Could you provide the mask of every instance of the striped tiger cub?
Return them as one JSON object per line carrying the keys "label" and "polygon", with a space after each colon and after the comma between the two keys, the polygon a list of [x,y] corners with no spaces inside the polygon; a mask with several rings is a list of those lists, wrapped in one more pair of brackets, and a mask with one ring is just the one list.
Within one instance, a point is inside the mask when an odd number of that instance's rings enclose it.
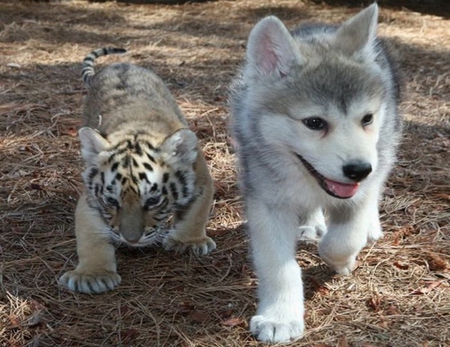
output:
{"label": "striped tiger cub", "polygon": [[[114,289],[122,280],[116,269],[115,244],[119,243],[134,247],[148,246],[161,239],[166,250],[181,251],[189,249],[198,254],[207,254],[216,247],[214,241],[206,235],[205,226],[208,220],[213,193],[212,180],[196,136],[189,128],[184,116],[163,81],[151,71],[128,63],[111,64],[96,74],[93,67],[95,58],[110,54],[125,53],[125,49],[113,48],[104,48],[92,51],[83,61],[82,74],[83,80],[89,89],[84,108],[85,125],[79,130],[82,157],[86,167],[82,174],[85,189],[78,201],[75,216],[75,230],[79,263],[75,270],[66,272],[60,279],[60,283],[77,292],[98,293]],[[163,229],[171,216],[172,226],[168,232]]]}

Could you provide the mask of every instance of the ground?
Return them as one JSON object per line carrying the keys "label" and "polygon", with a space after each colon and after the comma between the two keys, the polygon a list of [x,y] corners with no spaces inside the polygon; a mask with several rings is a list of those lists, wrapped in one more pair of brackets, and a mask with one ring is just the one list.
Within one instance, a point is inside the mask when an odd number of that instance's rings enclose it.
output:
{"label": "ground", "polygon": [[[200,346],[260,346],[248,332],[248,321],[256,309],[256,279],[248,255],[248,245],[236,176],[235,160],[228,131],[227,89],[244,56],[246,40],[253,25],[262,17],[271,14],[279,16],[290,29],[303,21],[322,21],[338,23],[360,10],[361,6],[346,6],[344,1],[220,0],[213,2],[189,3],[182,5],[72,2],[42,3],[13,1],[0,4],[0,346]],[[313,347],[376,346],[414,347],[450,346],[450,154],[450,10],[443,0],[438,7],[403,1],[397,6],[386,0],[380,12],[380,34],[390,39],[405,79],[401,112],[405,120],[405,130],[397,165],[389,179],[381,208],[385,237],[359,255],[359,267],[348,277],[337,276],[321,262],[314,245],[300,244],[297,260],[303,269],[306,294],[306,332],[304,338],[292,345]],[[76,129],[80,123],[82,99],[86,92],[79,78],[81,60],[91,49],[110,45],[128,48],[129,55],[102,59],[98,65],[124,60],[153,68],[167,83],[200,139],[215,182],[216,192],[208,232],[217,242],[218,249],[205,257],[172,254],[156,247],[144,250],[118,250],[118,264],[123,283],[116,290],[102,295],[75,294],[57,284],[58,277],[76,265],[73,212],[82,185],[80,175],[82,168]]]}

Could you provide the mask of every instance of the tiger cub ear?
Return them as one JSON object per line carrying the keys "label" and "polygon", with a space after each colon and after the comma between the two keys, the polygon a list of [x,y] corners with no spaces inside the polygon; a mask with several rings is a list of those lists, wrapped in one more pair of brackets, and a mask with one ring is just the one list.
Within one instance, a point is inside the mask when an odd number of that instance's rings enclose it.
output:
{"label": "tiger cub ear", "polygon": [[185,165],[192,165],[196,160],[198,153],[197,144],[197,137],[191,130],[187,129],[180,129],[165,139],[161,147],[163,154],[167,162],[177,164],[175,163],[180,162]]}
{"label": "tiger cub ear", "polygon": [[85,162],[89,164],[93,164],[99,153],[106,151],[110,144],[103,136],[93,129],[88,127],[84,127],[78,130],[78,134],[81,144],[81,153],[83,158]]}

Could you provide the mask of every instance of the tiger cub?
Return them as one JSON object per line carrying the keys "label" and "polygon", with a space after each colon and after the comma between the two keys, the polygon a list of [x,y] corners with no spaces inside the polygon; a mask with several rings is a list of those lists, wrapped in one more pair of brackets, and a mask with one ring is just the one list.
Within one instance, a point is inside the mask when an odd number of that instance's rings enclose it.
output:
{"label": "tiger cub", "polygon": [[125,49],[113,48],[102,48],[92,52],[83,60],[82,77],[89,89],[84,110],[85,126],[79,130],[81,152],[86,168],[82,175],[85,187],[84,192],[79,199],[75,214],[75,230],[79,263],[75,270],[66,272],[59,281],[74,292],[99,293],[114,289],[122,280],[116,269],[115,250],[114,243],[121,243],[134,247],[151,245],[162,236],[164,223],[173,215],[172,227],[163,239],[164,249],[179,251],[189,249],[198,254],[206,254],[216,248],[214,241],[206,235],[205,228],[212,203],[213,185],[203,154],[195,134],[191,131],[177,104],[162,80],[151,71],[128,63],[116,63],[105,68],[96,74],[93,68],[95,58],[109,54],[124,53]]}

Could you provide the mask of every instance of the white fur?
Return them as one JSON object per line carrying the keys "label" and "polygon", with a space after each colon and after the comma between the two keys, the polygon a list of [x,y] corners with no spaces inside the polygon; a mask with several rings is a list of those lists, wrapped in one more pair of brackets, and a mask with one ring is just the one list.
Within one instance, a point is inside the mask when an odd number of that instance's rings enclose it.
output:
{"label": "white fur", "polygon": [[181,163],[184,165],[190,165],[194,163],[196,159],[198,154],[197,145],[197,137],[191,130],[187,129],[181,129],[176,132],[168,137],[164,142],[161,147],[163,153],[163,157],[166,162],[176,165],[176,164]]}
{"label": "white fur", "polygon": [[260,300],[257,314],[251,319],[250,326],[251,331],[259,340],[266,341],[288,342],[294,336],[300,336],[304,330],[303,313],[303,291],[301,275],[301,270],[295,259],[295,251],[293,247],[298,237],[298,225],[295,214],[282,208],[275,210],[269,209],[258,201],[254,201],[248,206],[249,229],[253,230],[251,239],[254,262],[256,270],[259,274],[259,284],[258,289]]}
{"label": "white fur", "polygon": [[294,40],[282,22],[277,18],[273,16],[269,16],[260,21],[251,32],[249,39],[247,54],[247,58],[251,67],[249,76],[264,76],[274,73],[279,76],[285,75],[293,63],[300,63],[300,57],[292,48],[295,44]]}
{"label": "white fur", "polygon": [[[335,31],[326,27],[311,31],[305,30],[302,35],[292,36],[276,17],[268,17],[259,22],[250,34],[247,53],[247,62],[240,77],[235,83],[232,104],[234,118],[233,127],[242,174],[241,181],[248,219],[254,265],[259,279],[258,291],[259,303],[256,315],[250,320],[250,330],[259,340],[274,343],[291,341],[301,337],[304,330],[304,304],[301,271],[296,261],[296,245],[298,239],[316,240],[321,258],[339,274],[348,275],[356,267],[356,256],[368,242],[373,242],[382,236],[378,210],[378,204],[385,180],[394,162],[401,129],[397,114],[397,100],[394,95],[395,77],[383,52],[376,43],[378,5],[374,4],[350,19]],[[309,162],[317,172],[328,179],[346,184],[356,183],[345,175],[343,168],[350,162],[362,161],[371,165],[373,171],[361,182],[357,193],[349,199],[341,200],[327,194],[297,156]],[[322,131],[312,130],[302,122],[311,116],[327,120],[328,128]],[[363,117],[373,113],[373,123],[363,126]],[[340,93],[342,87],[351,90],[351,95]],[[327,217],[327,226],[323,210]]]}
{"label": "white fur", "polygon": [[86,163],[92,164],[97,158],[98,154],[106,150],[110,145],[110,143],[94,129],[87,127],[81,127],[78,132],[81,144],[81,153],[83,158]]}

